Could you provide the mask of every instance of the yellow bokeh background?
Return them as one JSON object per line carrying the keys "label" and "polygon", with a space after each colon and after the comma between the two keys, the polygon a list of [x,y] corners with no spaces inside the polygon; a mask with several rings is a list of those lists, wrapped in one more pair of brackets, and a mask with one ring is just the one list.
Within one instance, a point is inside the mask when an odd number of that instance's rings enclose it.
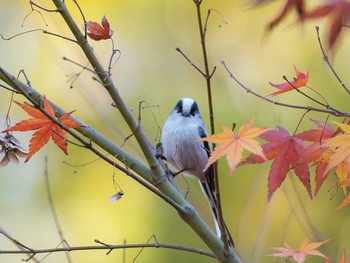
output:
{"label": "yellow bokeh background", "polygon": [[[45,156],[48,156],[48,171],[54,204],[66,239],[71,246],[94,245],[95,238],[108,244],[145,243],[154,234],[159,243],[169,243],[205,249],[205,245],[166,203],[129,178],[81,147],[69,145],[69,155],[65,156],[51,141],[25,165],[22,159],[19,165],[10,164],[0,169],[0,226],[16,239],[31,248],[52,248],[58,246],[60,241],[48,201],[44,178]],[[271,4],[253,8],[245,1],[205,1],[202,6],[203,18],[211,8],[206,37],[210,69],[217,68],[212,80],[216,130],[220,131],[220,124],[231,126],[233,122],[239,127],[257,113],[256,126],[274,127],[278,125],[285,127],[292,135],[304,112],[267,103],[247,93],[232,80],[221,64],[224,60],[237,78],[248,87],[263,95],[275,92],[268,82],[284,82],[283,75],[291,79],[294,75],[293,64],[302,72],[310,71],[309,85],[321,93],[333,107],[343,111],[349,111],[345,93],[324,62],[317,40],[315,25],[321,26],[321,40],[326,41],[328,20],[316,20],[299,25],[294,12],[272,32],[266,32],[266,25],[280,10],[284,1],[275,1]],[[193,97],[198,102],[205,122],[209,125],[205,79],[175,50],[178,46],[194,64],[203,69],[203,62],[195,6],[191,0],[173,1],[156,0],[102,1],[79,0],[86,20],[99,22],[106,16],[114,32],[114,44],[122,53],[112,70],[112,76],[119,91],[137,119],[139,115],[139,105],[143,100],[140,123],[154,146],[159,140],[159,131],[177,100],[182,97]],[[297,248],[306,235],[313,242],[333,238],[319,249],[337,263],[342,250],[350,248],[349,206],[334,212],[344,197],[342,190],[330,184],[334,178],[333,173],[312,201],[306,191],[293,173],[289,174],[270,202],[266,203],[268,174],[270,163],[239,168],[231,177],[225,160],[220,160],[221,195],[226,222],[237,244],[236,251],[244,262],[286,262],[266,255],[275,252],[270,247],[282,245],[284,241]],[[80,72],[81,68],[61,58],[66,57],[87,67],[87,61],[77,44],[40,32],[32,32],[6,41],[0,39],[0,65],[15,76],[23,68],[34,88],[68,111],[76,110],[74,115],[100,132],[119,146],[130,133],[104,88],[86,70],[72,83],[71,77]],[[2,0],[0,4],[0,32],[5,38],[34,29],[42,29],[68,37],[73,37],[57,12],[32,11],[27,1]],[[179,251],[150,248],[139,253],[141,249],[116,250],[107,255],[105,251],[82,251],[69,253],[73,262],[132,262],[137,255],[136,262],[215,262],[211,258]],[[196,181],[179,176],[176,180],[182,192],[189,191],[188,199],[211,226],[213,225],[209,209]],[[346,30],[331,60],[344,82],[348,83],[349,40]],[[111,52],[111,41],[89,41],[102,64],[107,68]],[[295,91],[275,98],[282,102],[300,105],[314,104]],[[0,88],[0,122],[4,123],[11,96],[10,92]],[[122,148],[146,163],[134,139],[130,138]],[[327,115],[310,112],[301,123],[300,131],[314,127],[308,118],[326,120]],[[13,105],[10,115],[12,124],[28,117],[19,107]],[[79,26],[83,27],[83,20],[75,4],[68,0],[66,4]],[[112,203],[107,199],[115,193],[113,177],[125,194],[119,202]],[[0,255],[0,263],[21,262],[25,255]],[[42,262],[67,262],[63,252],[47,256]],[[16,248],[5,236],[0,236],[0,250]],[[27,148],[32,132],[14,134]],[[44,0],[35,2],[48,9],[54,9],[53,3]],[[306,262],[321,262],[320,258],[309,256]],[[311,168],[311,181],[314,190],[314,168]],[[15,100],[23,102],[23,97],[15,94]],[[304,91],[320,100],[313,92]],[[319,1],[307,1],[315,5]],[[37,260],[45,255],[36,255]]]}

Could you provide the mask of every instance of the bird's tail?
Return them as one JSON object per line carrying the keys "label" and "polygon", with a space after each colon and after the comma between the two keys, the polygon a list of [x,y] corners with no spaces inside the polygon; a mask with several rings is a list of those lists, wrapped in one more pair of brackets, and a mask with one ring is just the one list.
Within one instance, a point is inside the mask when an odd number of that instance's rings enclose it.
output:
{"label": "bird's tail", "polygon": [[[218,213],[217,202],[212,189],[209,185],[207,181],[203,182],[199,182],[202,190],[209,204],[214,220],[215,227],[217,235],[221,239],[222,235],[219,225],[218,220]],[[227,240],[230,245],[230,246],[234,247],[234,242],[230,233],[225,223],[224,224],[224,229]]]}

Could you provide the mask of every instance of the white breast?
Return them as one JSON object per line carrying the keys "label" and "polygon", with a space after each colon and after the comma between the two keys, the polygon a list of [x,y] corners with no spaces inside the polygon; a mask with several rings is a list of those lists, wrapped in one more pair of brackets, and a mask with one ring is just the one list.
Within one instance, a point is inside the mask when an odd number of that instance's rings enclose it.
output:
{"label": "white breast", "polygon": [[165,124],[162,133],[162,137],[163,153],[169,164],[171,166],[172,172],[176,173],[183,170],[184,174],[196,176],[198,178],[202,181],[204,180],[203,170],[208,160],[208,155],[199,136],[198,126],[203,124],[200,118],[201,123],[197,123],[198,118],[188,117],[179,117],[170,115]]}

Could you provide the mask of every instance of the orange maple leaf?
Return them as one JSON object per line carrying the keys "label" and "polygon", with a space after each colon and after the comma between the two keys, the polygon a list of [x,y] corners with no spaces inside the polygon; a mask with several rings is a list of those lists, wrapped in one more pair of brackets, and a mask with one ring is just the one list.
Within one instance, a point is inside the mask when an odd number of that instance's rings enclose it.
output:
{"label": "orange maple leaf", "polygon": [[294,66],[295,71],[296,73],[296,77],[293,78],[293,81],[288,82],[279,84],[275,84],[271,82],[269,82],[270,85],[280,90],[278,90],[278,91],[268,95],[268,97],[276,96],[277,95],[296,89],[306,86],[309,78],[309,73],[305,73],[307,74],[301,72]]}
{"label": "orange maple leaf", "polygon": [[113,32],[110,28],[110,26],[106,16],[104,16],[101,22],[102,26],[99,24],[95,22],[90,22],[92,21],[87,22],[87,30],[90,32],[87,32],[88,36],[92,39],[96,41],[110,39],[113,34]]}
{"label": "orange maple leaf", "polygon": [[[274,193],[281,185],[285,179],[289,170],[292,169],[305,187],[311,198],[312,196],[310,181],[310,175],[307,163],[299,163],[300,158],[307,147],[303,140],[299,139],[295,135],[291,136],[286,129],[277,126],[277,130],[272,130],[262,133],[259,137],[268,142],[262,146],[263,152],[268,160],[273,160],[270,170],[268,180],[268,195],[267,200],[270,201]],[[251,154],[241,165],[260,163],[265,162],[261,157],[255,154]]]}
{"label": "orange maple leaf", "polygon": [[330,239],[321,242],[307,243],[309,242],[307,237],[305,237],[300,246],[298,250],[293,249],[290,245],[285,242],[284,243],[284,247],[271,247],[274,249],[278,251],[278,253],[271,254],[268,256],[281,257],[286,257],[286,258],[290,257],[296,261],[296,262],[301,263],[305,262],[306,256],[308,255],[312,255],[319,256],[325,259],[329,258],[323,254],[315,249],[319,247],[329,241]]}
{"label": "orange maple leaf", "polygon": [[260,146],[258,142],[254,138],[267,131],[272,129],[258,127],[250,128],[255,119],[255,115],[250,121],[241,126],[237,134],[227,127],[222,124],[223,132],[218,134],[217,134],[201,139],[202,141],[206,141],[219,144],[211,154],[207,164],[204,170],[208,169],[208,167],[218,160],[222,156],[226,155],[227,161],[230,168],[230,175],[232,175],[235,170],[242,159],[244,149],[254,153],[264,159],[266,159]]}
{"label": "orange maple leaf", "polygon": [[[22,131],[37,130],[32,136],[29,146],[29,152],[25,160],[25,163],[48,142],[51,137],[57,146],[62,149],[65,154],[68,154],[67,150],[67,146],[66,137],[67,132],[54,122],[38,109],[32,106],[14,101],[18,105],[31,116],[34,117],[27,120],[24,120],[5,130],[2,132],[18,131]],[[69,118],[73,111],[65,114],[58,118],[58,119],[65,127],[70,128],[77,128],[82,126]],[[50,104],[44,96],[44,110],[51,116],[56,118],[54,108]]]}

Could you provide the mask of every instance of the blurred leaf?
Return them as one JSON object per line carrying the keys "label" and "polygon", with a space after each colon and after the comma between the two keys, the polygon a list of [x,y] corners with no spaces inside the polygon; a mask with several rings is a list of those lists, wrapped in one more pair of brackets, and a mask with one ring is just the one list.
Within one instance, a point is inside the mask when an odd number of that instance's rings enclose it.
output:
{"label": "blurred leaf", "polygon": [[[276,26],[285,18],[289,11],[295,9],[300,19],[302,18],[305,11],[304,10],[304,0],[286,0],[284,5],[279,13],[268,25],[269,30],[273,29]],[[256,2],[259,3],[257,4],[268,2],[267,0],[260,0]]]}
{"label": "blurred leaf", "polygon": [[284,247],[274,247],[272,248],[278,251],[278,253],[271,254],[268,256],[281,257],[286,257],[286,258],[290,257],[294,260],[299,263],[301,263],[305,262],[306,256],[309,255],[313,255],[323,257],[324,259],[328,259],[328,257],[323,254],[315,249],[319,247],[329,241],[330,239],[320,242],[308,243],[308,239],[309,238],[305,237],[300,246],[298,250],[293,249],[292,247],[285,242],[284,243]]}
{"label": "blurred leaf", "polygon": [[328,45],[331,50],[333,48],[340,35],[341,30],[344,25],[349,25],[350,19],[350,2],[343,0],[338,0],[336,1],[330,1],[326,4],[321,5],[303,14],[303,19],[312,19],[325,17],[329,16],[331,21],[330,20],[330,25],[328,31]]}

